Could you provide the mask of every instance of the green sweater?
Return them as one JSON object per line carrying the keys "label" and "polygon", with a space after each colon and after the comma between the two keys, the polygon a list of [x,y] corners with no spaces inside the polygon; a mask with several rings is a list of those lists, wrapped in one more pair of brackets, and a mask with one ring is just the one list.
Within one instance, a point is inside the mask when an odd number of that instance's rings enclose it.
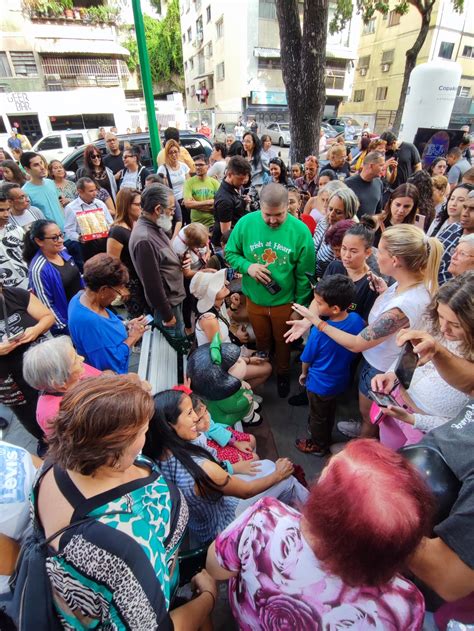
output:
{"label": "green sweater", "polygon": [[[233,230],[225,249],[225,257],[228,264],[243,275],[242,287],[243,293],[259,306],[276,306],[295,302],[308,305],[311,295],[311,288],[305,272],[314,273],[315,262],[314,245],[310,232],[304,223],[289,214],[284,223],[277,228],[270,228],[264,221],[260,211],[255,211],[241,218]],[[248,275],[248,269],[252,263],[268,264],[273,279],[280,285],[281,291],[274,295],[270,294],[263,285]]]}

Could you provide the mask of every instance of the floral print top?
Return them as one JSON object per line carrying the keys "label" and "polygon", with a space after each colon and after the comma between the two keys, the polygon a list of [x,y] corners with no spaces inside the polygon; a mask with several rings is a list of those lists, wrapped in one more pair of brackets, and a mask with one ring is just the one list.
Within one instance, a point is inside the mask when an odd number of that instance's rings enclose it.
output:
{"label": "floral print top", "polygon": [[244,512],[216,538],[216,553],[219,564],[226,570],[239,573],[229,581],[229,597],[233,613],[241,631],[317,631],[321,630],[334,631],[417,631],[422,629],[424,613],[424,601],[422,595],[412,583],[398,574],[383,587],[351,587],[344,584],[341,579],[326,572],[303,537],[300,528],[301,513],[273,498],[268,497],[262,499]]}

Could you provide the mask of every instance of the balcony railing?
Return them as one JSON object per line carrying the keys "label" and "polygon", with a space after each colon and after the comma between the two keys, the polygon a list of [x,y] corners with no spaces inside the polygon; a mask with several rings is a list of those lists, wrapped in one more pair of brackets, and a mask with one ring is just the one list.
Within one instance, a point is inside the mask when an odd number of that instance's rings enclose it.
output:
{"label": "balcony railing", "polygon": [[33,21],[53,21],[55,22],[68,21],[80,22],[86,24],[117,24],[120,11],[118,7],[103,5],[87,7],[75,7],[67,0],[23,0],[23,12]]}

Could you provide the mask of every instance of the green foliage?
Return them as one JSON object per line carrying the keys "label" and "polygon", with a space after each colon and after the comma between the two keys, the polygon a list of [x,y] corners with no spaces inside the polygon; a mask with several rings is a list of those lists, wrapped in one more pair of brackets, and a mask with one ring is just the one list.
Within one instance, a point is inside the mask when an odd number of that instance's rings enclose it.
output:
{"label": "green foliage", "polygon": [[[398,0],[395,5],[390,6],[389,0],[356,0],[355,3],[350,0],[337,0],[335,12],[329,26],[330,33],[333,34],[343,29],[352,16],[354,5],[365,24],[373,17],[376,12],[386,15],[391,9],[402,15],[406,14],[409,10],[410,5],[414,6],[423,15],[427,10],[433,6],[435,0]],[[464,0],[452,0],[453,9],[460,14],[463,10],[464,6]]]}
{"label": "green foliage", "polygon": [[[152,81],[156,83],[169,81],[173,75],[183,76],[183,65],[179,11],[179,5],[178,0],[172,0],[168,7],[167,15],[161,22],[144,15],[144,25],[151,70]],[[136,39],[134,35],[124,42],[124,46],[129,50],[130,54],[127,64],[131,71],[135,71],[139,66],[139,59]]]}

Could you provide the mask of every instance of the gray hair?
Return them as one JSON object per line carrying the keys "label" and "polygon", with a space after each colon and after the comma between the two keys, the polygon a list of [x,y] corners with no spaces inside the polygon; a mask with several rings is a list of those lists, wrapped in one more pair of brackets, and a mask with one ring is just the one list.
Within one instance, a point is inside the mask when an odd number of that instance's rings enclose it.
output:
{"label": "gray hair", "polygon": [[470,233],[472,234],[467,234],[460,237],[458,244],[465,243],[472,247],[474,247],[474,233]]}
{"label": "gray hair", "polygon": [[373,151],[369,153],[368,153],[363,160],[363,165],[373,164],[377,163],[380,159],[384,159],[384,154],[378,151]]}
{"label": "gray hair", "polygon": [[345,188],[348,188],[346,184],[343,182],[339,180],[334,180],[329,182],[325,185],[319,189],[318,194],[323,192],[327,192],[331,197],[334,192],[335,192]]}
{"label": "gray hair", "polygon": [[264,205],[271,208],[275,208],[284,206],[288,207],[288,191],[285,187],[278,183],[270,183],[261,188],[260,198],[260,202],[262,206]]}
{"label": "gray hair", "polygon": [[169,206],[169,200],[173,193],[171,189],[162,184],[156,183],[157,184],[152,184],[146,187],[141,196],[141,205],[143,212],[150,214],[154,213],[157,205],[159,205],[163,210]]}
{"label": "gray hair", "polygon": [[346,186],[345,187],[335,191],[330,196],[328,202],[329,204],[333,197],[338,197],[343,202],[346,219],[353,219],[357,214],[360,204],[359,200],[353,191]]}
{"label": "gray hair", "polygon": [[74,362],[71,356],[71,352],[74,348],[71,339],[67,336],[61,336],[55,338],[49,339],[39,344],[34,345],[24,354],[23,361],[23,376],[27,383],[33,388],[40,391],[53,392],[64,385],[68,380]]}

